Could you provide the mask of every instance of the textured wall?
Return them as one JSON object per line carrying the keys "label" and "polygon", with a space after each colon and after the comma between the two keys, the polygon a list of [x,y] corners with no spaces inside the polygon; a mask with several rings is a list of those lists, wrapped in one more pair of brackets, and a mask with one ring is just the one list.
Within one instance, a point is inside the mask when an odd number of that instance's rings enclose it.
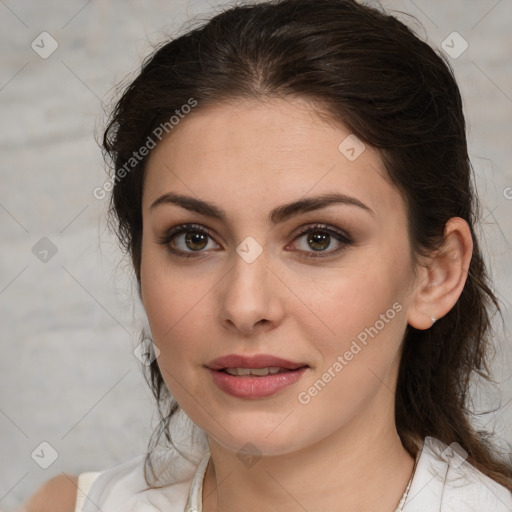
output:
{"label": "textured wall", "polygon": [[[133,355],[139,323],[127,268],[121,264],[115,242],[105,229],[106,200],[95,200],[91,190],[105,182],[104,167],[93,135],[100,132],[103,120],[101,104],[112,100],[114,84],[136,69],[151,46],[189,17],[218,7],[221,2],[173,0],[125,1],[72,1],[0,0],[0,152],[0,310],[1,314],[0,403],[0,510],[15,507],[47,479],[62,472],[76,473],[106,468],[144,452],[155,418],[152,398]],[[444,42],[462,91],[467,116],[470,151],[484,208],[484,244],[501,299],[506,307],[506,333],[497,339],[498,353],[494,370],[496,379],[503,382],[502,408],[496,414],[483,416],[481,424],[496,425],[504,439],[512,442],[512,433],[506,430],[506,422],[511,423],[511,352],[510,341],[512,282],[510,269],[512,232],[512,148],[510,141],[512,114],[511,38],[512,6],[511,0],[416,0],[382,1],[383,6],[415,15],[426,29],[417,28],[437,48]],[[474,394],[483,406],[499,406],[499,389]],[[464,42],[448,35],[456,30],[470,46],[460,55]],[[46,470],[41,467],[50,463],[54,449],[59,457]],[[413,19],[400,15],[408,23],[418,27]],[[50,55],[54,43],[59,47]]]}

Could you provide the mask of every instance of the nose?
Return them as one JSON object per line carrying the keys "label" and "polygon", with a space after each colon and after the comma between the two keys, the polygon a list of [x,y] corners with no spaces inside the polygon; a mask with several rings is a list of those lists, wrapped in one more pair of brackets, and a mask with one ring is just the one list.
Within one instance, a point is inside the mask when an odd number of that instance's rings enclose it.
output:
{"label": "nose", "polygon": [[217,298],[219,320],[223,327],[240,335],[249,336],[262,332],[268,332],[280,324],[284,315],[284,304],[282,296],[285,286],[276,274],[269,267],[264,250],[260,256],[250,264],[237,254],[233,266],[221,282],[217,292]]}

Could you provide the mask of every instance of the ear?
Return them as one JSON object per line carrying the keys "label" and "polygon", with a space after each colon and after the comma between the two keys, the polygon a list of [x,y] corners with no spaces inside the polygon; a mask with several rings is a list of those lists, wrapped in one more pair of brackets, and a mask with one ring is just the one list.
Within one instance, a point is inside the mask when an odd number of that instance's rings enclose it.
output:
{"label": "ear", "polygon": [[448,313],[456,303],[462,293],[467,277],[473,250],[473,242],[470,229],[466,221],[458,217],[453,217],[445,224],[445,240],[442,246],[431,255],[422,265],[413,294],[410,307],[408,311],[408,324],[417,329],[429,329],[435,321]]}

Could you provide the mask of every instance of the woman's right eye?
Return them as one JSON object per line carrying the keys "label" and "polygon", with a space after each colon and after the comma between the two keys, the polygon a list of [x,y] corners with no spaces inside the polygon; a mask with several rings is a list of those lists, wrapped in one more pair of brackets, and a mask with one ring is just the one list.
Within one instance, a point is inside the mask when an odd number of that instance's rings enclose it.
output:
{"label": "woman's right eye", "polygon": [[170,229],[158,242],[159,244],[166,245],[171,253],[184,257],[193,257],[197,254],[202,254],[208,246],[208,238],[213,239],[210,231],[197,224],[183,224]]}

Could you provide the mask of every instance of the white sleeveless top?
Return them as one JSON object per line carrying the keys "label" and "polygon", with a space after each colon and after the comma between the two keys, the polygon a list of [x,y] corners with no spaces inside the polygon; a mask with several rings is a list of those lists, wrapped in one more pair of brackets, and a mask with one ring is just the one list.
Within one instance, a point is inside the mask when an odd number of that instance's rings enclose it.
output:
{"label": "white sleeveless top", "polygon": [[[172,482],[160,489],[148,489],[143,474],[144,454],[119,465],[101,472],[89,472],[80,474],[78,480],[78,493],[75,512],[202,512],[202,490],[203,480],[210,457],[210,451],[206,448],[199,457],[197,464],[188,462],[182,456],[167,458],[166,477],[172,472]],[[395,511],[414,512],[512,512],[512,492],[487,476],[463,459],[461,455],[439,440],[430,436],[425,438],[422,448],[418,454],[410,486]]]}

